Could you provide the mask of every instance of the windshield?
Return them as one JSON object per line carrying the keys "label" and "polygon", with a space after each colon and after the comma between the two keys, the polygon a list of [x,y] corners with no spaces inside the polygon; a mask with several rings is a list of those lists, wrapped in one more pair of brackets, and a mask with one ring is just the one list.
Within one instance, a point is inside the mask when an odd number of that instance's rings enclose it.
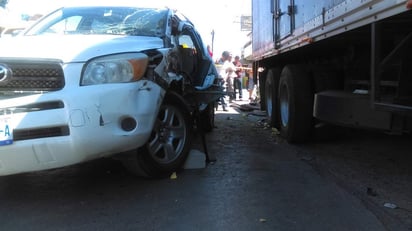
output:
{"label": "windshield", "polygon": [[25,35],[60,34],[110,34],[121,35],[144,36],[151,36],[162,37],[165,33],[168,10],[164,9],[135,8],[131,7],[72,7],[70,8],[63,8],[56,11],[41,20],[25,33]]}

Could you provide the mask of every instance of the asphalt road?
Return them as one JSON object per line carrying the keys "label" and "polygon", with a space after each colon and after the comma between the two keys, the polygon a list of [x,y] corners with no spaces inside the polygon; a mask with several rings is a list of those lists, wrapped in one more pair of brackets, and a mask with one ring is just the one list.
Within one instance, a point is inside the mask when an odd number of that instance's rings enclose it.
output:
{"label": "asphalt road", "polygon": [[[387,230],[383,223],[355,196],[337,184],[330,178],[322,176],[305,159],[305,152],[284,142],[273,142],[272,131],[259,125],[260,117],[237,112],[232,108],[227,112],[217,111],[215,130],[207,135],[208,152],[216,156],[217,161],[200,169],[187,169],[177,173],[176,179],[169,178],[157,180],[142,179],[129,175],[116,160],[106,159],[54,170],[0,177],[0,230],[186,230],[375,230]],[[192,148],[203,151],[199,141]]]}

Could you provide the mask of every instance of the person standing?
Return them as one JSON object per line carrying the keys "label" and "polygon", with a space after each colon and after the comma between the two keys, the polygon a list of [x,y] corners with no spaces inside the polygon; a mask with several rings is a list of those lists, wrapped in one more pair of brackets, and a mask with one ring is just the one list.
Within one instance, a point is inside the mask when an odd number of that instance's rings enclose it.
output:
{"label": "person standing", "polygon": [[[217,68],[218,66],[219,82],[223,85],[225,85],[227,91],[226,76],[227,78],[227,76],[224,64],[226,64],[228,59],[229,59],[230,53],[227,51],[223,51],[221,56],[216,62]],[[226,107],[227,105],[225,101],[225,96],[223,96],[219,99],[219,103],[221,104],[223,111],[227,111]],[[218,109],[216,106],[216,110]]]}
{"label": "person standing", "polygon": [[229,59],[230,53],[227,51],[223,51],[221,57],[217,60],[216,64],[223,65],[225,61],[227,61]]}
{"label": "person standing", "polygon": [[210,46],[211,45],[207,45],[207,50],[210,57],[213,58],[213,52]]}
{"label": "person standing", "polygon": [[226,92],[229,97],[229,102],[231,102],[235,99],[234,84],[234,78],[237,76],[235,72],[236,71],[236,67],[234,65],[232,61],[232,56],[229,52],[229,55],[226,57],[222,67],[222,77],[223,75],[225,80],[226,86]]}
{"label": "person standing", "polygon": [[242,70],[242,63],[240,62],[240,58],[239,56],[235,56],[233,63],[236,68],[235,72],[236,76],[233,81],[234,85],[234,96],[235,100],[237,92],[239,96],[239,100],[242,100],[242,74],[241,76]]}
{"label": "person standing", "polygon": [[253,70],[250,68],[248,68],[246,72],[247,82],[247,88],[249,95],[249,99],[250,103],[254,103],[255,99],[254,100],[253,95],[255,87],[255,83],[253,79]]}

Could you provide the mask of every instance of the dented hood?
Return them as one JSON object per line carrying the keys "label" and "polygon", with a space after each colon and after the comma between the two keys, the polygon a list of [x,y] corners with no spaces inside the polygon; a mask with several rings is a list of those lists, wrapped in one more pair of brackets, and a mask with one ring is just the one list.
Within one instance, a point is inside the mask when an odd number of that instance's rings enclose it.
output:
{"label": "dented hood", "polygon": [[156,37],[128,36],[108,35],[47,35],[43,36],[19,36],[11,38],[0,38],[0,58],[38,58],[57,59],[61,60],[65,63],[74,62],[84,62],[92,58],[112,54],[130,52],[136,52],[150,49],[163,48],[163,42],[160,38]]}

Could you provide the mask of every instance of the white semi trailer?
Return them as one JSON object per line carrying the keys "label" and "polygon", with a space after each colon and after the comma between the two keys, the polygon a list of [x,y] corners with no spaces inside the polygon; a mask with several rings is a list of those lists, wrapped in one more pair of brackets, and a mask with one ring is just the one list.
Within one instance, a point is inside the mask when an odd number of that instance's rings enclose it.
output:
{"label": "white semi trailer", "polygon": [[278,128],[282,137],[291,142],[300,142],[308,139],[316,124],[329,124],[376,129],[399,134],[412,131],[412,13],[409,9],[412,1],[396,0],[252,0],[252,53],[254,77],[258,77],[261,96],[261,108],[266,110],[272,126]]}

